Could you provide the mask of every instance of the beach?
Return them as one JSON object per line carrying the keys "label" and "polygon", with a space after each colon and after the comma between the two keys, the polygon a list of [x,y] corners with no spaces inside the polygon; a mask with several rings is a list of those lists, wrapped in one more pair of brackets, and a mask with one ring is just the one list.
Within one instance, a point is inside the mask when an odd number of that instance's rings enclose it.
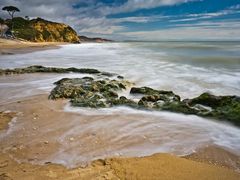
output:
{"label": "beach", "polygon": [[[237,179],[240,177],[239,172],[240,157],[218,147],[208,147],[189,156],[180,158],[174,155],[166,154],[155,154],[150,156],[135,158],[125,158],[118,154],[113,155],[111,159],[96,160],[81,164],[72,169],[68,169],[58,163],[56,164],[51,162],[51,155],[55,153],[62,146],[53,138],[60,136],[64,131],[63,127],[57,128],[57,124],[62,124],[80,117],[73,113],[68,113],[60,112],[66,101],[49,101],[46,95],[41,95],[6,105],[0,107],[2,112],[6,112],[5,117],[9,116],[9,127],[4,129],[5,133],[10,133],[15,128],[19,129],[5,140],[1,140],[0,149],[3,150],[0,157],[0,173],[2,178],[23,179],[40,179],[45,178],[49,179],[53,178],[60,179],[79,179],[77,178],[87,179],[147,179],[151,176],[151,179],[193,179]],[[88,138],[88,142],[84,151],[92,151],[92,146],[100,151],[109,145],[97,131],[95,135],[91,135],[91,131],[83,135]],[[74,141],[78,141],[77,137],[67,139],[68,143],[74,143]],[[6,109],[16,114],[14,117],[11,113],[5,111]],[[111,144],[112,148],[119,144]],[[88,117],[82,117],[87,121]],[[0,136],[4,136],[3,132]],[[18,118],[14,120],[13,117]]]}
{"label": "beach", "polygon": [[[4,179],[80,179],[150,179],[206,179],[239,179],[240,160],[239,155],[239,128],[231,124],[195,116],[168,112],[151,112],[124,107],[98,109],[71,107],[68,100],[64,99],[56,100],[48,100],[49,93],[54,87],[53,83],[63,78],[69,78],[90,76],[96,78],[98,76],[73,73],[67,74],[60,74],[36,73],[34,74],[4,75],[0,77],[1,94],[0,103],[0,139],[0,148],[1,152],[0,161],[0,177]],[[197,57],[190,59],[184,53],[185,62],[176,62],[173,56],[168,56],[168,51],[160,52],[153,49],[156,48],[165,51],[166,45],[144,44],[128,44],[124,43],[102,44],[87,44],[75,45],[45,44],[38,44],[36,49],[29,45],[21,46],[21,52],[15,49],[18,45],[11,46],[11,50],[14,54],[2,54],[0,58],[1,62],[1,68],[12,68],[38,64],[56,67],[86,67],[94,68],[123,75],[139,86],[144,85],[167,90],[172,89],[183,97],[193,97],[207,89],[217,94],[232,94],[239,95],[239,86],[237,78],[239,72],[237,55],[229,57],[231,64],[219,63],[217,70],[211,63],[207,65],[204,61],[196,62]],[[227,85],[214,78],[221,69],[222,71],[218,78],[225,78]],[[198,44],[191,44],[181,45],[176,43],[177,49],[184,49],[190,45],[198,46]],[[128,89],[121,93],[128,97]],[[143,46],[154,46],[149,50]],[[135,51],[137,55],[133,56],[131,51]],[[196,76],[188,75],[194,71]],[[95,55],[88,52],[95,50]],[[143,50],[145,55],[140,60]],[[222,44],[227,47],[235,45]],[[217,58],[211,53],[212,59]],[[203,69],[207,66],[212,70]],[[136,51],[135,47],[138,47],[140,51]],[[166,44],[174,49],[171,44]],[[177,74],[182,70],[183,74]],[[139,62],[143,59],[148,61]],[[211,44],[206,46],[216,46]],[[199,51],[205,49],[201,47]]]}
{"label": "beach", "polygon": [[42,43],[33,42],[18,40],[14,40],[4,39],[0,38],[0,54],[5,55],[12,55],[18,53],[16,54],[23,53],[28,53],[41,50],[45,50],[51,48],[58,48],[58,45],[68,44],[67,43],[61,42],[40,42]]}

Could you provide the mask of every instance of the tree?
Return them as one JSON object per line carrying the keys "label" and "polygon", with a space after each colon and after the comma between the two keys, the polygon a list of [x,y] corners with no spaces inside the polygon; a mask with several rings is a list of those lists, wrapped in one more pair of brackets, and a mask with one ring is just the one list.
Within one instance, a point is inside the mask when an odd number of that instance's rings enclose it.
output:
{"label": "tree", "polygon": [[14,13],[16,12],[20,12],[20,11],[17,7],[13,6],[6,6],[2,8],[2,10],[7,11],[11,17],[12,24],[12,28],[11,28],[13,32],[13,21]]}

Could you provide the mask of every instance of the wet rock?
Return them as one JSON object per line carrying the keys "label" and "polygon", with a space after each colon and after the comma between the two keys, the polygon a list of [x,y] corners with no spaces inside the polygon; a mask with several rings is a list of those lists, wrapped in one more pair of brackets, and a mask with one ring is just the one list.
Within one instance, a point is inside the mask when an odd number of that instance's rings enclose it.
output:
{"label": "wet rock", "polygon": [[108,102],[110,105],[111,106],[127,106],[131,107],[138,108],[138,107],[137,103],[130,99],[125,98],[127,97],[121,96],[120,98],[116,99],[109,99]]}
{"label": "wet rock", "polygon": [[65,70],[69,72],[81,73],[92,74],[96,74],[101,73],[101,72],[95,69],[84,68],[80,69],[72,67]]}
{"label": "wet rock", "polygon": [[108,107],[106,103],[103,101],[99,99],[95,98],[85,99],[87,98],[76,98],[74,99],[73,99],[70,101],[73,107],[74,106],[83,107],[98,108],[103,108]]}
{"label": "wet rock", "polygon": [[148,87],[139,87],[141,88],[136,87],[132,87],[130,91],[131,94],[146,94],[147,95],[158,94],[158,91]]}
{"label": "wet rock", "polygon": [[[187,114],[195,114],[195,115],[228,121],[240,126],[240,97],[234,96],[216,96],[208,93],[204,93],[197,97],[192,99],[186,99],[182,101],[179,95],[175,94],[171,91],[158,90],[147,87],[132,87],[130,91],[131,96],[137,95],[137,97],[141,96],[139,101],[136,102],[123,96],[119,97],[118,93],[123,90],[127,89],[127,87],[131,87],[133,83],[123,79],[123,77],[114,74],[102,72],[95,69],[61,68],[38,66],[32,66],[25,68],[21,68],[0,70],[0,74],[16,74],[40,72],[47,73],[51,72],[58,73],[66,73],[71,72],[80,73],[97,74],[97,79],[88,76],[81,78],[64,78],[54,83],[57,86],[50,92],[49,98],[54,100],[61,98],[70,99],[71,104],[74,106],[96,108],[103,108],[117,106],[127,106],[139,109],[154,110],[162,111],[161,110]],[[112,79],[102,76],[116,76],[118,79]]]}
{"label": "wet rock", "polygon": [[169,103],[164,103],[163,105],[159,107],[162,111],[163,110],[174,112],[188,114],[198,114],[198,110],[197,110],[193,108],[192,108],[183,102],[167,102]]}
{"label": "wet rock", "polygon": [[116,75],[117,74],[105,72],[101,72],[101,75],[109,77],[112,77]]}
{"label": "wet rock", "polygon": [[116,77],[119,79],[124,79],[124,77],[119,75]]}
{"label": "wet rock", "polygon": [[[199,96],[195,98],[191,99],[187,99],[183,101],[191,107],[195,107],[195,109],[197,105],[199,110],[197,114],[197,115],[204,116],[212,117],[216,119],[225,120],[229,121],[235,124],[236,125],[240,126],[240,97],[236,96],[216,96],[209,93],[204,93]],[[201,108],[198,107],[200,106]]]}
{"label": "wet rock", "polygon": [[110,77],[116,75],[118,74],[115,74],[106,72],[102,72],[96,69],[84,68],[77,68],[73,67],[69,68],[62,68],[50,67],[46,67],[39,65],[33,65],[35,66],[31,66],[24,68],[6,69],[0,69],[0,75],[7,75],[16,74],[33,73],[70,73],[70,72],[86,74],[98,74],[102,76],[105,76]]}
{"label": "wet rock", "polygon": [[179,96],[175,94],[171,91],[156,90],[148,87],[132,87],[130,91],[131,94],[139,94],[148,95],[146,96],[145,96],[140,100],[144,101],[148,101],[155,102],[159,100],[167,101],[169,102],[176,101],[180,101],[180,96]]}
{"label": "wet rock", "polygon": [[117,102],[118,94],[117,92],[120,91],[128,86],[129,82],[124,80],[111,80],[107,79],[101,80],[94,80],[93,78],[86,77],[82,78],[71,78],[73,79],[65,78],[53,83],[57,85],[51,92],[49,96],[49,99],[54,99],[63,98],[70,99],[71,104],[74,106],[84,107],[99,108],[110,107],[114,105],[115,104],[121,104],[121,102]]}

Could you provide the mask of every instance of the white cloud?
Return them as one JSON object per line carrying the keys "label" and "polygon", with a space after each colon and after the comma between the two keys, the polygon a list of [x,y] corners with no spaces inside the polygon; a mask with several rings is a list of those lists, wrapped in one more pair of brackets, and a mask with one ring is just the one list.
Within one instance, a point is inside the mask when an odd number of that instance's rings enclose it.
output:
{"label": "white cloud", "polygon": [[172,5],[183,3],[185,3],[191,1],[200,1],[198,0],[147,0],[149,1],[143,0],[129,0],[128,2],[117,8],[112,9],[112,11],[111,13],[115,12],[116,13],[124,12],[128,12],[140,9],[146,9],[153,8],[161,6]]}
{"label": "white cloud", "polygon": [[[0,0],[0,8],[7,5],[13,5],[18,7],[22,11],[16,15],[24,16],[39,17],[54,21],[63,22],[73,27],[79,34],[97,36],[102,36],[112,38],[127,39],[132,37],[139,39],[149,39],[175,38],[177,39],[187,37],[185,38],[203,37],[205,36],[211,38],[211,36],[214,38],[226,36],[226,38],[234,37],[236,34],[239,35],[238,30],[231,29],[227,29],[226,24],[216,24],[209,22],[209,25],[205,24],[185,24],[178,25],[177,22],[183,22],[199,20],[206,21],[212,18],[233,13],[239,13],[240,6],[239,4],[231,7],[225,10],[214,13],[193,14],[181,16],[164,16],[160,15],[147,17],[149,16],[114,18],[107,18],[107,15],[117,13],[134,11],[140,9],[148,9],[161,6],[170,5],[174,5],[191,1],[202,1],[200,0],[128,0],[125,4],[118,6],[107,6],[102,3],[100,3],[96,0],[43,0]],[[128,28],[123,26],[120,23],[127,22],[144,23],[162,21],[170,21],[177,28],[173,28],[164,30],[149,31],[129,32]],[[5,18],[9,15],[5,12],[0,10],[0,16]],[[82,6],[77,9],[72,6],[81,3],[88,6]],[[228,24],[228,27],[234,27],[238,28],[240,27],[233,24]],[[219,29],[213,29],[217,26]]]}
{"label": "white cloud", "polygon": [[222,10],[218,12],[210,13],[206,13],[192,14],[186,15],[181,19],[177,19],[169,20],[169,22],[180,22],[193,21],[200,20],[209,19],[221,16],[235,14],[240,13],[240,11],[239,10],[235,8],[236,9],[232,9],[231,7],[229,8],[228,8],[224,10]]}
{"label": "white cloud", "polygon": [[159,40],[213,40],[240,40],[240,23],[238,22],[222,22],[220,23],[203,23],[197,24],[194,26],[193,24],[189,24],[189,26],[183,27],[177,27],[169,29],[164,29],[152,31],[141,31],[131,32],[121,33],[122,36],[123,34],[127,38],[142,40],[156,41]]}

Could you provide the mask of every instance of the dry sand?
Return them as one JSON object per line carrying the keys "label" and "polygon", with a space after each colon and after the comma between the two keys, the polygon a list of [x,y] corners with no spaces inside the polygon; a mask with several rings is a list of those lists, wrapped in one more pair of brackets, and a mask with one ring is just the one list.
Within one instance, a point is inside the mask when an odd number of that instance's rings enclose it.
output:
{"label": "dry sand", "polygon": [[[240,179],[240,174],[235,170],[239,168],[239,158],[231,153],[216,147],[209,147],[187,157],[189,159],[182,158],[167,154],[156,154],[151,156],[139,158],[121,158],[117,157],[109,159],[95,161],[86,167],[80,167],[72,169],[68,169],[60,165],[49,163],[45,163],[45,165],[34,165],[34,158],[43,158],[47,156],[58,149],[59,144],[49,137],[59,135],[64,130],[57,128],[44,136],[40,132],[45,128],[51,127],[56,121],[60,124],[65,119],[80,116],[72,113],[65,113],[61,110],[66,101],[49,101],[46,95],[40,95],[13,103],[5,104],[0,106],[0,111],[9,110],[17,114],[19,126],[25,130],[21,134],[17,134],[6,140],[0,142],[0,179],[88,179],[213,179]],[[33,142],[35,137],[40,142],[29,146],[20,144],[26,141]],[[7,114],[0,116],[1,120],[12,118],[12,114]],[[4,124],[5,129],[1,131],[1,134],[8,133],[9,128]],[[12,148],[3,152],[4,147],[12,144]],[[26,159],[19,163],[15,159]],[[104,146],[105,142],[103,141],[100,143]],[[201,162],[191,161],[194,159]],[[25,127],[21,127],[22,123]],[[32,160],[30,157],[34,157]]]}
{"label": "dry sand", "polygon": [[25,180],[59,179],[69,180],[76,179],[147,179],[145,180],[154,179],[161,179],[168,180],[177,179],[202,180],[206,179],[213,180],[219,180],[223,179],[230,180],[240,179],[240,174],[231,170],[220,167],[192,161],[167,154],[158,154],[147,157],[137,158],[115,158],[95,161],[87,167],[83,168],[66,169],[64,166],[54,164],[38,165],[34,165],[27,163],[23,163],[19,164],[11,159],[5,154],[1,154],[0,159],[0,179],[10,179]]}
{"label": "dry sand", "polygon": [[25,41],[15,40],[4,39],[0,38],[0,55],[9,55],[21,53],[29,53],[34,51],[45,50],[51,48],[59,48],[58,45],[68,44],[69,43],[59,42],[44,42],[38,43]]}

